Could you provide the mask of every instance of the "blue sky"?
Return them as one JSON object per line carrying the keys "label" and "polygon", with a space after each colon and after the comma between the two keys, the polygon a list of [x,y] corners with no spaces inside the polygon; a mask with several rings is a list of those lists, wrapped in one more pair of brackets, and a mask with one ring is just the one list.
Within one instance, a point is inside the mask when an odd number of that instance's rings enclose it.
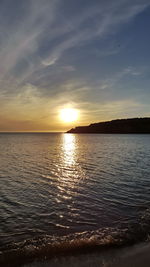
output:
{"label": "blue sky", "polygon": [[120,118],[150,116],[150,107],[149,103],[150,95],[150,55],[149,51],[150,43],[149,27],[150,23],[150,2],[146,0],[107,0],[103,1],[97,0],[30,0],[2,0],[0,4],[0,104],[1,108],[0,119],[0,131],[65,131],[73,125],[65,125],[59,120],[58,113],[61,108],[70,107],[78,109],[80,113],[79,120],[74,125],[83,125],[95,122]]}

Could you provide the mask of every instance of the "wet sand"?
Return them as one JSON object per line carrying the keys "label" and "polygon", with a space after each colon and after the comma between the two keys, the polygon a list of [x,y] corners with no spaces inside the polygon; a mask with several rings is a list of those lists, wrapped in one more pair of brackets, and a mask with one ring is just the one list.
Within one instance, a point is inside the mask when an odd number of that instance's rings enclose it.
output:
{"label": "wet sand", "polygon": [[24,265],[23,267],[71,267],[77,267],[75,266],[84,267],[93,267],[91,266],[98,267],[149,267],[150,265],[150,243],[141,243],[143,244],[136,245],[129,247],[118,249],[113,249],[101,252],[92,253],[72,256],[66,256],[56,257],[50,260],[46,260],[42,262],[36,262]]}

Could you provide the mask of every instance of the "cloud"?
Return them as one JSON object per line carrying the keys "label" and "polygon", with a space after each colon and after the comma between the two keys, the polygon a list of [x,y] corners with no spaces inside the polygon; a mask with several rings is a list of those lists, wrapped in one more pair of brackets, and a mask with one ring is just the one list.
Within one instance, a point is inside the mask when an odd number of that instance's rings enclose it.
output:
{"label": "cloud", "polygon": [[[98,7],[97,4],[92,10],[92,18],[90,12],[84,12],[84,15],[80,14],[82,20],[75,21],[70,30],[69,35],[66,36],[65,40],[61,40],[59,44],[57,44],[55,48],[53,48],[48,57],[44,60],[43,64],[47,66],[53,64],[57,61],[66,50],[73,48],[77,46],[81,46],[88,42],[92,41],[97,38],[101,38],[106,35],[114,33],[117,30],[124,24],[127,23],[137,15],[143,11],[144,9],[150,5],[147,1],[141,3],[138,1],[132,1],[132,3],[128,1],[114,1],[115,4],[113,4],[108,0],[108,6],[102,5]],[[77,22],[80,21],[80,25],[79,22]]]}
{"label": "cloud", "polygon": [[85,125],[89,124],[93,122],[97,122],[102,121],[123,118],[145,116],[144,105],[143,106],[140,102],[133,100],[135,99],[125,99],[121,100],[107,101],[107,103],[100,103],[102,104],[95,103],[94,105],[89,102],[83,103],[83,105],[80,104],[82,112],[82,116],[80,125]]}
{"label": "cloud", "polygon": [[[4,22],[2,26],[2,32],[7,32],[2,37],[0,57],[1,67],[0,78],[4,81],[11,75],[16,75],[22,67],[22,72],[19,78],[20,82],[24,82],[31,77],[32,73],[35,73],[39,70],[44,71],[45,67],[53,65],[59,60],[64,53],[72,48],[83,46],[85,43],[93,41],[96,38],[101,38],[107,34],[111,34],[119,28],[123,24],[128,22],[145,9],[149,5],[148,1],[139,1],[135,0],[131,2],[129,1],[118,0],[114,1],[107,1],[107,3],[96,1],[92,1],[92,6],[89,1],[86,2],[88,6],[80,4],[77,10],[78,11],[68,15],[68,13],[62,12],[63,4],[65,7],[65,2],[60,0],[46,1],[22,1],[25,7],[23,11],[21,7],[22,3],[18,2],[18,12],[20,12],[19,21],[14,20],[16,15],[14,10],[14,15],[10,26],[7,22],[10,10],[5,10],[6,14],[1,14]],[[68,8],[73,5],[73,1],[68,1]]]}
{"label": "cloud", "polygon": [[[104,103],[115,100],[113,94],[117,93],[118,101],[126,95],[131,87],[127,86],[123,97],[118,88],[125,79],[129,77],[138,79],[143,74],[143,70],[126,62],[120,67],[120,71],[115,68],[116,60],[110,74],[109,69],[109,62],[105,63],[104,60],[112,55],[116,56],[124,46],[119,47],[115,47],[111,41],[111,37],[117,35],[125,25],[129,23],[150,6],[149,0],[114,0],[101,1],[97,0],[76,1],[72,0],[21,0],[23,1],[16,0],[15,7],[13,2],[9,0],[0,4],[0,101],[4,116],[9,117],[9,112],[14,118],[18,112],[22,117],[28,116],[34,118],[39,114],[38,110],[42,110],[42,116],[49,116],[49,108],[55,112],[55,107],[65,104],[67,101],[77,106],[89,103],[89,98],[95,106],[97,102]],[[106,63],[108,68],[104,71]]]}

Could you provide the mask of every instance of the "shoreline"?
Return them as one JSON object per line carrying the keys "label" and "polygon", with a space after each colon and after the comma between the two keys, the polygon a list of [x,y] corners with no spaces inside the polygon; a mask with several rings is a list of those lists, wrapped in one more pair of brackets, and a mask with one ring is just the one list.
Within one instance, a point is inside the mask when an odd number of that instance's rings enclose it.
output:
{"label": "shoreline", "polygon": [[85,253],[85,254],[72,255],[55,257],[49,260],[41,261],[37,261],[27,264],[22,265],[22,267],[50,267],[48,266],[55,267],[70,267],[68,266],[75,267],[77,266],[82,267],[89,267],[93,266],[98,267],[142,267],[140,266],[149,267],[150,265],[150,242],[146,242],[138,244],[127,247],[121,248],[114,248],[109,250],[98,252]]}

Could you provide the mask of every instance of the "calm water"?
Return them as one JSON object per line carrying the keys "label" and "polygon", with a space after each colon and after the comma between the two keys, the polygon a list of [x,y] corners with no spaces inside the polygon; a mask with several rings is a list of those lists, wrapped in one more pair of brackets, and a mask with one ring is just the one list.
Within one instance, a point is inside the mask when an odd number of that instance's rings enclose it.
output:
{"label": "calm water", "polygon": [[115,242],[120,242],[120,236],[122,239],[138,239],[147,238],[150,231],[150,135],[95,135],[85,134],[81,135],[65,134],[0,134],[0,249],[2,253],[13,248],[18,249],[19,246],[34,245],[38,246],[52,242],[58,241],[78,239],[84,239],[88,240],[94,237],[97,242],[106,242],[115,236]]}

